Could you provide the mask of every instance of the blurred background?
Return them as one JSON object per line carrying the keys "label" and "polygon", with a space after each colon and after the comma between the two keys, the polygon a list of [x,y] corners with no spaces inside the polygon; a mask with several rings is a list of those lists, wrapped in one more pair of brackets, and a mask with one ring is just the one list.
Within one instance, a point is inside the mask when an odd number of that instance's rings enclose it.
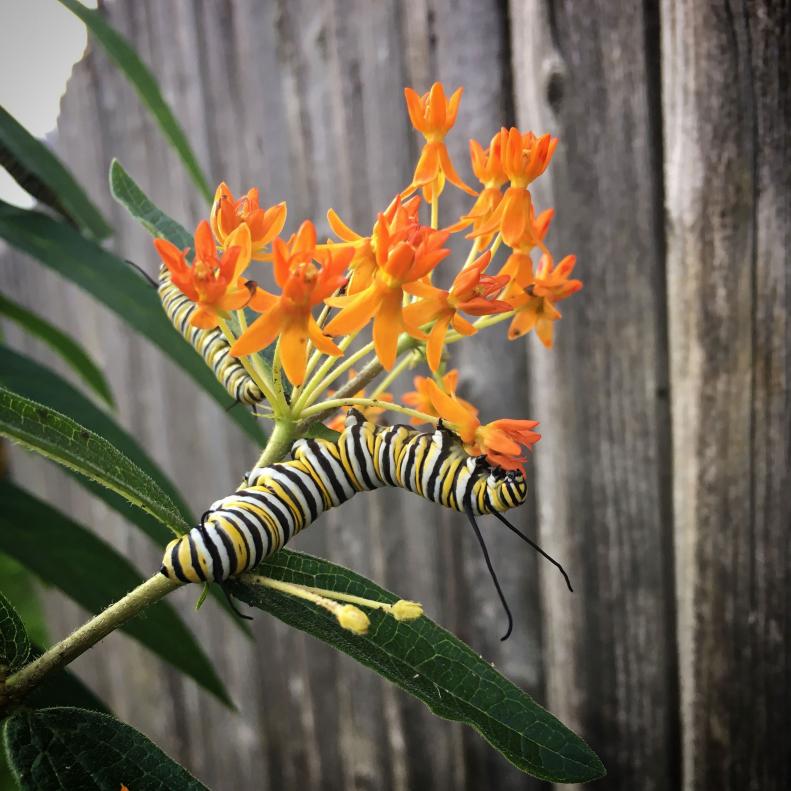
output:
{"label": "blurred background", "polygon": [[[449,147],[463,178],[471,182],[466,140],[486,141],[503,124],[559,135],[560,143],[550,170],[533,186],[536,205],[557,211],[548,243],[558,257],[575,252],[584,290],[565,304],[551,352],[532,337],[511,346],[498,328],[452,350],[451,363],[461,370],[460,394],[480,406],[484,421],[503,416],[539,419],[543,438],[528,465],[533,494],[517,521],[569,570],[576,592],[570,595],[557,572],[509,535],[490,530],[490,550],[514,610],[516,633],[501,644],[502,614],[474,539],[459,516],[398,490],[368,494],[325,516],[293,546],[352,567],[405,597],[420,600],[434,619],[461,637],[588,741],[610,771],[597,787],[612,789],[785,789],[791,786],[791,659],[789,655],[789,281],[791,134],[789,2],[673,0],[634,3],[509,0],[294,0],[110,0],[99,7],[153,71],[214,185],[224,179],[236,193],[258,185],[267,204],[288,200],[288,232],[310,217],[326,235],[325,210],[332,206],[351,227],[362,230],[409,180],[419,148],[403,104],[403,86],[425,91],[435,79],[466,90]],[[419,703],[332,649],[258,613],[250,642],[210,603],[194,613],[195,590],[181,590],[171,597],[222,674],[240,712],[232,713],[118,632],[72,665],[119,717],[143,731],[206,784],[215,789],[536,789],[543,785],[518,772],[471,730],[435,718]],[[195,511],[231,490],[256,456],[255,447],[189,379],[111,313],[48,269],[0,243],[0,289],[78,338],[101,365],[117,399],[119,419],[175,481]],[[165,211],[191,229],[209,210],[124,77],[92,43],[72,71],[50,141],[114,226],[110,248],[154,274],[158,264],[149,238],[110,197],[106,174],[114,156]],[[32,129],[22,107],[55,109],[32,71],[60,74],[84,47],[84,30],[56,3],[11,1],[0,12],[4,37],[24,44],[3,67],[3,104]],[[157,568],[161,550],[47,462],[10,449],[11,477],[91,526],[146,574]],[[87,614],[61,596],[36,587],[42,637],[54,642],[85,620]],[[4,341],[71,375],[46,348],[4,322]],[[42,52],[18,31],[37,6],[36,28],[50,37]],[[444,223],[466,208],[468,199],[449,189],[443,197]],[[18,582],[18,600],[34,611],[23,575],[5,560],[3,575]]]}

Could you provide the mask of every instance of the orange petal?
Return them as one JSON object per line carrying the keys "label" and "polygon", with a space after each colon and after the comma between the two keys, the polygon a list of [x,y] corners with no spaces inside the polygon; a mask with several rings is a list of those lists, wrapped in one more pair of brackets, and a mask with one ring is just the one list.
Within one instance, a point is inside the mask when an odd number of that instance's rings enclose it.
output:
{"label": "orange petal", "polygon": [[[325,328],[326,334],[334,336],[347,335],[360,329],[370,320],[379,307],[381,300],[381,293],[375,284],[353,297],[343,308],[340,313],[331,320]],[[339,300],[326,300],[330,304]]]}
{"label": "orange petal", "polygon": [[326,216],[331,229],[339,238],[345,241],[356,241],[364,238],[355,232],[344,223],[333,209],[329,209]]}
{"label": "orange petal", "polygon": [[508,339],[513,340],[527,333],[535,327],[537,317],[535,309],[528,308],[518,312],[513,319],[508,331]]}
{"label": "orange petal", "polygon": [[410,120],[414,128],[421,132],[425,132],[426,128],[420,104],[420,96],[411,88],[407,87],[403,90]]}
{"label": "orange petal", "polygon": [[445,144],[442,143],[438,145],[438,153],[442,169],[445,175],[450,182],[471,196],[476,197],[478,193],[463,182],[453,166]]}
{"label": "orange petal", "polygon": [[436,178],[440,170],[441,162],[439,150],[445,146],[440,143],[428,143],[424,146],[415,169],[413,180],[413,185],[421,186],[433,182]]}
{"label": "orange petal", "polygon": [[443,86],[440,82],[435,82],[430,89],[429,98],[429,124],[432,132],[442,132],[446,131],[446,116],[447,104]]}
{"label": "orange petal", "polygon": [[188,272],[188,268],[185,258],[185,253],[168,240],[158,238],[153,240],[153,244],[163,262],[171,274],[178,274]]}
{"label": "orange petal", "polygon": [[216,247],[208,221],[202,220],[197,227],[195,234],[195,251],[196,257],[210,260],[216,257]]}
{"label": "orange petal", "polygon": [[458,313],[454,313],[453,318],[453,326],[456,331],[465,336],[471,336],[477,332],[476,327]]}
{"label": "orange petal", "polygon": [[446,118],[446,129],[449,130],[455,123],[459,107],[463,92],[463,87],[459,87],[451,96],[448,102]]}
{"label": "orange petal", "polygon": [[230,279],[230,282],[235,283],[249,265],[251,259],[252,249],[252,243],[250,230],[248,226],[243,223],[238,226],[227,238],[225,246],[227,251],[233,247],[239,247],[239,252],[236,261],[233,274]]}
{"label": "orange petal", "polygon": [[324,334],[312,315],[308,317],[308,335],[314,346],[322,353],[333,356],[342,356],[343,352],[329,337]]}
{"label": "orange petal", "polygon": [[460,435],[464,441],[470,441],[479,425],[477,418],[472,414],[455,398],[444,393],[433,380],[428,380],[427,385],[430,399],[438,415],[446,421],[458,427]]}
{"label": "orange petal", "polygon": [[450,317],[444,317],[436,321],[429,335],[429,339],[426,347],[427,359],[430,369],[435,372],[439,369],[441,361],[442,350],[447,332]]}
{"label": "orange petal", "polygon": [[390,370],[395,362],[399,335],[403,329],[402,310],[402,294],[400,289],[395,289],[383,299],[374,319],[373,332],[373,338],[376,354],[385,369]]}
{"label": "orange petal", "polygon": [[190,324],[194,327],[205,330],[212,329],[218,326],[219,321],[216,312],[209,307],[200,305],[193,314],[190,320]]}
{"label": "orange petal", "polygon": [[501,226],[504,240],[506,244],[513,245],[517,244],[524,231],[527,222],[529,222],[529,212],[526,212],[523,198],[514,190],[509,189],[503,201],[506,205],[504,211]]}
{"label": "orange petal", "polygon": [[301,385],[304,379],[307,361],[308,324],[304,317],[299,316],[289,321],[280,336],[280,356],[284,370],[290,382],[295,385]]}
{"label": "orange petal", "polygon": [[243,356],[256,352],[269,346],[275,339],[281,330],[284,314],[279,301],[274,307],[254,321],[252,325],[240,336],[232,346],[230,352],[232,356]]}
{"label": "orange petal", "polygon": [[255,240],[256,249],[259,250],[271,242],[276,237],[280,234],[285,224],[287,217],[287,206],[286,202],[282,202],[266,210],[264,217],[264,222],[267,227],[266,231],[261,238]]}

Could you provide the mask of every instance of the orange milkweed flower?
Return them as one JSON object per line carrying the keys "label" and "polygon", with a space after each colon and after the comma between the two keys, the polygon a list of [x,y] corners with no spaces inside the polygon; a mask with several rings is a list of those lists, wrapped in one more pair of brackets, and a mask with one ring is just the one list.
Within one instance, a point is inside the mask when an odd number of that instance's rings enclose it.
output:
{"label": "orange milkweed flower", "polygon": [[513,281],[505,298],[512,306],[516,312],[508,331],[509,340],[513,340],[534,329],[540,340],[549,349],[553,344],[553,326],[555,321],[561,317],[560,311],[555,307],[555,303],[564,300],[581,289],[583,285],[581,281],[568,279],[576,263],[575,256],[566,256],[554,268],[551,256],[545,254],[541,258],[537,272],[521,281]]}
{"label": "orange milkweed flower", "polygon": [[[351,274],[346,291],[348,295],[353,295],[367,288],[371,283],[378,266],[376,258],[377,235],[375,225],[371,236],[364,237],[354,231],[345,224],[334,210],[330,209],[327,213],[327,220],[332,230],[342,241],[338,243],[328,243],[328,248],[350,246],[355,250],[350,266]],[[420,225],[418,215],[421,202],[420,196],[415,196],[404,202],[398,194],[382,215],[387,225],[388,233],[392,235],[409,228],[415,229]]]}
{"label": "orange milkweed flower", "polygon": [[464,183],[454,168],[444,141],[445,136],[455,123],[463,89],[459,88],[447,100],[442,84],[436,81],[429,91],[421,96],[410,88],[405,88],[404,92],[408,113],[413,127],[423,134],[426,141],[419,157],[410,187],[402,194],[406,195],[418,187],[423,187],[426,200],[438,197],[444,187],[445,179],[473,197],[478,193]]}
{"label": "orange milkweed flower", "polygon": [[385,219],[380,213],[373,235],[377,268],[370,284],[362,291],[354,295],[327,299],[328,304],[343,309],[326,325],[326,332],[331,335],[345,335],[358,331],[373,318],[373,339],[377,357],[386,369],[391,369],[396,359],[399,334],[405,331],[416,338],[424,340],[428,337],[404,315],[403,302],[405,287],[425,277],[451,251],[443,247],[449,235],[448,231],[434,230],[426,226],[411,225],[398,229],[391,234]]}
{"label": "orange milkweed flower", "polygon": [[227,246],[221,258],[217,258],[217,250],[208,222],[204,220],[197,227],[194,238],[195,257],[191,265],[186,260],[187,247],[182,251],[166,239],[154,239],[154,246],[171,275],[172,282],[192,301],[198,306],[190,321],[192,326],[202,329],[211,329],[217,327],[220,319],[227,311],[239,309],[250,301],[253,285],[240,277],[251,261],[251,243],[250,232],[247,226],[240,226],[227,239]]}
{"label": "orange milkweed flower", "polygon": [[536,217],[532,205],[530,211],[530,221],[525,228],[522,238],[518,240],[511,253],[505,262],[498,275],[506,275],[510,278],[524,282],[528,282],[533,273],[533,265],[530,253],[534,247],[538,246],[542,253],[549,254],[549,250],[544,243],[545,238],[554,215],[554,209],[547,209]]}
{"label": "orange milkweed flower", "polygon": [[[439,417],[431,400],[429,382],[433,381],[431,377],[414,376],[413,381],[415,390],[404,393],[402,401],[407,405],[430,416]],[[442,378],[442,384],[445,392],[455,396],[458,380],[458,369],[451,369]],[[478,410],[470,403],[456,396],[458,402],[475,415],[479,414]],[[416,426],[426,422],[412,415],[410,422]]]}
{"label": "orange milkweed flower", "polygon": [[418,326],[434,321],[426,348],[427,360],[432,371],[438,370],[448,327],[452,324],[455,330],[463,335],[468,336],[476,333],[476,328],[460,314],[464,312],[476,316],[505,312],[512,309],[509,303],[493,299],[508,283],[509,277],[495,277],[483,274],[491,259],[491,254],[488,250],[472,264],[461,271],[456,277],[449,292],[420,281],[405,286],[404,290],[422,299],[405,307],[404,316],[407,323]]}
{"label": "orange milkweed flower", "polygon": [[261,350],[280,337],[280,353],[284,371],[293,385],[302,385],[305,376],[308,338],[323,354],[341,356],[342,352],[322,331],[312,314],[312,309],[336,291],[345,281],[345,270],[353,254],[353,250],[316,250],[316,230],[312,222],[306,220],[288,243],[278,238],[273,241],[274,279],[283,292],[279,297],[259,288],[250,302],[251,307],[262,314],[232,345],[230,352],[233,356],[242,356]]}
{"label": "orange milkweed flower", "polygon": [[[386,411],[384,407],[355,405],[355,408],[363,414],[365,420],[371,422],[376,422],[377,418]],[[331,429],[340,432],[345,428],[345,423],[346,417],[343,413],[339,413],[324,425]],[[394,399],[392,394],[388,392],[383,392],[376,395],[376,400],[392,403]],[[364,398],[366,394],[364,387],[350,396],[354,398]],[[348,380],[351,381],[358,375],[356,369],[350,369],[348,373]],[[326,395],[330,398],[334,395],[335,391],[329,390]]]}
{"label": "orange milkweed flower", "polygon": [[[469,212],[461,218],[459,222],[449,228],[453,233],[472,225],[472,233],[466,238],[473,238],[480,227],[486,224],[502,199],[501,188],[508,180],[503,169],[500,153],[501,134],[497,133],[492,139],[488,148],[484,149],[475,139],[469,141],[472,168],[476,177],[484,187]],[[479,243],[482,248],[488,246],[494,235],[493,231],[481,237]]]}
{"label": "orange milkweed flower", "polygon": [[226,183],[222,182],[217,188],[210,216],[211,228],[220,247],[226,247],[229,236],[242,224],[247,225],[250,231],[252,246],[252,257],[261,260],[266,257],[261,253],[282,230],[286,221],[287,209],[286,203],[282,202],[267,209],[261,207],[259,201],[259,192],[257,188],[252,188],[243,196],[236,200]]}
{"label": "orange milkweed flower", "polygon": [[532,430],[538,425],[537,421],[527,420],[501,419],[482,425],[476,415],[456,397],[443,392],[432,379],[428,381],[429,395],[436,411],[445,423],[460,437],[466,452],[472,456],[484,456],[491,464],[508,470],[522,469],[526,458],[521,455],[521,447],[525,445],[529,450],[540,438],[540,434]]}
{"label": "orange milkweed flower", "polygon": [[503,170],[511,183],[503,197],[487,221],[474,232],[474,236],[484,236],[498,230],[502,233],[503,239],[508,246],[516,247],[531,220],[532,200],[528,186],[546,170],[559,141],[548,134],[538,137],[532,132],[522,133],[514,127],[507,131],[504,127],[500,132],[500,147]]}

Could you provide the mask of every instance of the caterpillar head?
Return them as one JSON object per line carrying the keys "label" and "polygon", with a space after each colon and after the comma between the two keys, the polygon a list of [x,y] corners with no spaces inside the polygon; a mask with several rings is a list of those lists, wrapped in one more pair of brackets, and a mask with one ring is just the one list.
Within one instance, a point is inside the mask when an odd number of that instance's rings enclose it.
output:
{"label": "caterpillar head", "polygon": [[502,512],[518,506],[525,502],[527,495],[527,483],[522,469],[507,470],[497,466],[490,465],[484,456],[469,459],[468,466],[473,470],[477,470],[480,476],[485,477],[488,497],[491,502],[491,511]]}

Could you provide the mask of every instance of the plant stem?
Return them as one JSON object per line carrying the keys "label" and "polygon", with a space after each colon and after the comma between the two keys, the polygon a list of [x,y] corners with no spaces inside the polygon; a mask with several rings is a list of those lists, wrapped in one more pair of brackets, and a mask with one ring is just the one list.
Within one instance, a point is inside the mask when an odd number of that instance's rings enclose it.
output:
{"label": "plant stem", "polygon": [[255,467],[266,467],[282,459],[288,452],[296,437],[302,435],[297,433],[297,428],[292,420],[276,419],[274,428],[265,447],[256,463]]}
{"label": "plant stem", "polygon": [[348,406],[376,407],[388,411],[396,412],[418,418],[423,422],[436,423],[436,418],[420,411],[386,401],[370,398],[350,398],[335,398],[323,401],[305,410],[302,414],[305,419],[315,415],[319,415],[328,410]]}
{"label": "plant stem", "polygon": [[387,388],[405,369],[413,367],[418,362],[414,359],[414,353],[412,352],[405,355],[403,359],[399,361],[383,380],[379,383],[371,394],[371,398],[375,398]]}
{"label": "plant stem", "polygon": [[67,637],[47,650],[44,654],[12,675],[7,679],[5,692],[8,702],[15,703],[19,701],[43,680],[46,675],[68,664],[113,631],[133,617],[143,609],[157,601],[180,586],[181,582],[170,580],[161,574],[157,573],[112,605],[80,627]]}

